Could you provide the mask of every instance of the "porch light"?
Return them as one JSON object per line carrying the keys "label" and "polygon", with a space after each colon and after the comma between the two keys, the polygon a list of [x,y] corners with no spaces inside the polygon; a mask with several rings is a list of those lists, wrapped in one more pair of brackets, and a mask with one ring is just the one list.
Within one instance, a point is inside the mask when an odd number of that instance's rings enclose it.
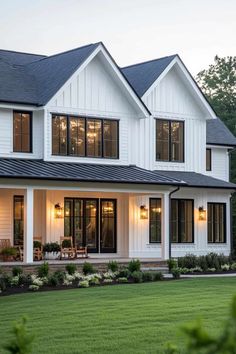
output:
{"label": "porch light", "polygon": [[54,217],[57,218],[63,218],[63,209],[60,203],[56,203],[58,204],[55,204],[54,209]]}
{"label": "porch light", "polygon": [[141,205],[140,208],[140,219],[148,219],[148,210],[145,205]]}
{"label": "porch light", "polygon": [[203,206],[202,206],[200,207],[199,208],[199,220],[201,221],[205,221],[206,219],[206,208],[205,210]]}

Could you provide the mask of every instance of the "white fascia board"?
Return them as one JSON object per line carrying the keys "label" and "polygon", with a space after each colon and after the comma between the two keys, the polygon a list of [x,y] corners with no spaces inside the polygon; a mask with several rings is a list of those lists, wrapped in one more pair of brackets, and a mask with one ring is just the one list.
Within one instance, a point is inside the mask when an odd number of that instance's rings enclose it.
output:
{"label": "white fascia board", "polygon": [[28,105],[22,104],[6,103],[0,103],[0,108],[7,109],[18,110],[31,111],[42,110],[43,108],[43,106],[37,107],[39,106]]}
{"label": "white fascia board", "polygon": [[90,63],[97,54],[101,52],[104,56],[107,61],[107,62],[112,68],[117,77],[122,83],[124,87],[132,99],[133,103],[139,108],[141,115],[140,113],[140,118],[149,118],[150,116],[150,112],[145,108],[145,104],[142,101],[133,90],[121,73],[120,71],[113,62],[111,58],[101,43],[83,63],[72,75],[57,92],[49,101],[45,106],[46,109],[51,106],[52,102],[55,98],[55,97],[61,93],[62,93],[66,86],[68,86],[78,74],[84,70],[86,66]]}
{"label": "white fascia board", "polygon": [[177,55],[166,68],[158,78],[149,88],[144,94],[142,98],[145,99],[166,75],[174,65],[178,65],[180,72],[183,76],[183,79],[187,81],[191,88],[194,95],[198,100],[201,107],[205,110],[207,114],[205,118],[208,119],[216,119],[217,117],[210,105],[205,98],[198,86],[193,79],[184,65],[181,60]]}

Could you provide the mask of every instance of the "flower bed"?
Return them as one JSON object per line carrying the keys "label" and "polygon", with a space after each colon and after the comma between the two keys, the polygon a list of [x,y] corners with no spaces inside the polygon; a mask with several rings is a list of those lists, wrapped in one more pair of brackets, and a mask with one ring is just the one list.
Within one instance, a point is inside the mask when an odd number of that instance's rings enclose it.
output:
{"label": "flower bed", "polygon": [[0,275],[0,295],[6,295],[30,291],[35,292],[35,291],[56,290],[76,288],[87,288],[93,286],[103,286],[119,284],[158,281],[163,280],[163,274],[160,272],[142,272],[140,269],[140,260],[131,260],[127,267],[119,267],[116,261],[109,262],[107,272],[98,273],[91,263],[85,262],[83,266],[83,272],[78,272],[76,264],[67,264],[64,271],[56,271],[50,274],[49,271],[49,266],[46,262],[37,269],[37,273],[31,274],[24,274],[21,267],[12,267],[12,274],[2,273]]}

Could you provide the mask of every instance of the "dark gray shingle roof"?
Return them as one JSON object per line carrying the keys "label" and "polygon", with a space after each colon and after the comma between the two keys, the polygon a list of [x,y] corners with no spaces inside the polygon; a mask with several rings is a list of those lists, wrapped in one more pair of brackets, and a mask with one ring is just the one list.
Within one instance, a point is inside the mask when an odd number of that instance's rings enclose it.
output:
{"label": "dark gray shingle roof", "polygon": [[207,134],[206,138],[207,142],[207,144],[219,145],[232,146],[236,146],[236,138],[225,125],[218,117],[217,119],[215,119],[207,120],[207,131],[206,129]]}
{"label": "dark gray shingle roof", "polygon": [[153,171],[158,174],[156,175],[162,175],[160,176],[176,179],[185,182],[187,185],[187,187],[194,187],[211,188],[236,189],[236,184],[211,177],[209,176],[194,172],[165,171],[161,171],[157,170],[159,171]]}
{"label": "dark gray shingle roof", "polygon": [[56,180],[70,181],[99,182],[127,183],[146,184],[177,185],[185,184],[173,178],[162,175],[143,169],[133,166],[100,165],[96,164],[69,163],[63,162],[47,162],[42,160],[26,159],[8,159],[0,158],[0,178],[20,178],[33,179]]}
{"label": "dark gray shingle roof", "polygon": [[132,86],[141,98],[147,90],[156,80],[171,62],[177,55],[173,55],[149,61],[128,66],[121,69],[123,73]]}

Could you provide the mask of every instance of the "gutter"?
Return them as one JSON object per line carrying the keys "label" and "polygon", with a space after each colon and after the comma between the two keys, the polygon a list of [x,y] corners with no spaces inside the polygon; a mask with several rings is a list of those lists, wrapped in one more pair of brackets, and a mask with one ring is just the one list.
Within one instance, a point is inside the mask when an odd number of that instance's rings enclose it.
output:
{"label": "gutter", "polygon": [[171,225],[171,198],[172,194],[173,194],[178,191],[180,190],[180,186],[177,187],[177,188],[169,193],[169,259],[171,259],[171,228],[172,230]]}

